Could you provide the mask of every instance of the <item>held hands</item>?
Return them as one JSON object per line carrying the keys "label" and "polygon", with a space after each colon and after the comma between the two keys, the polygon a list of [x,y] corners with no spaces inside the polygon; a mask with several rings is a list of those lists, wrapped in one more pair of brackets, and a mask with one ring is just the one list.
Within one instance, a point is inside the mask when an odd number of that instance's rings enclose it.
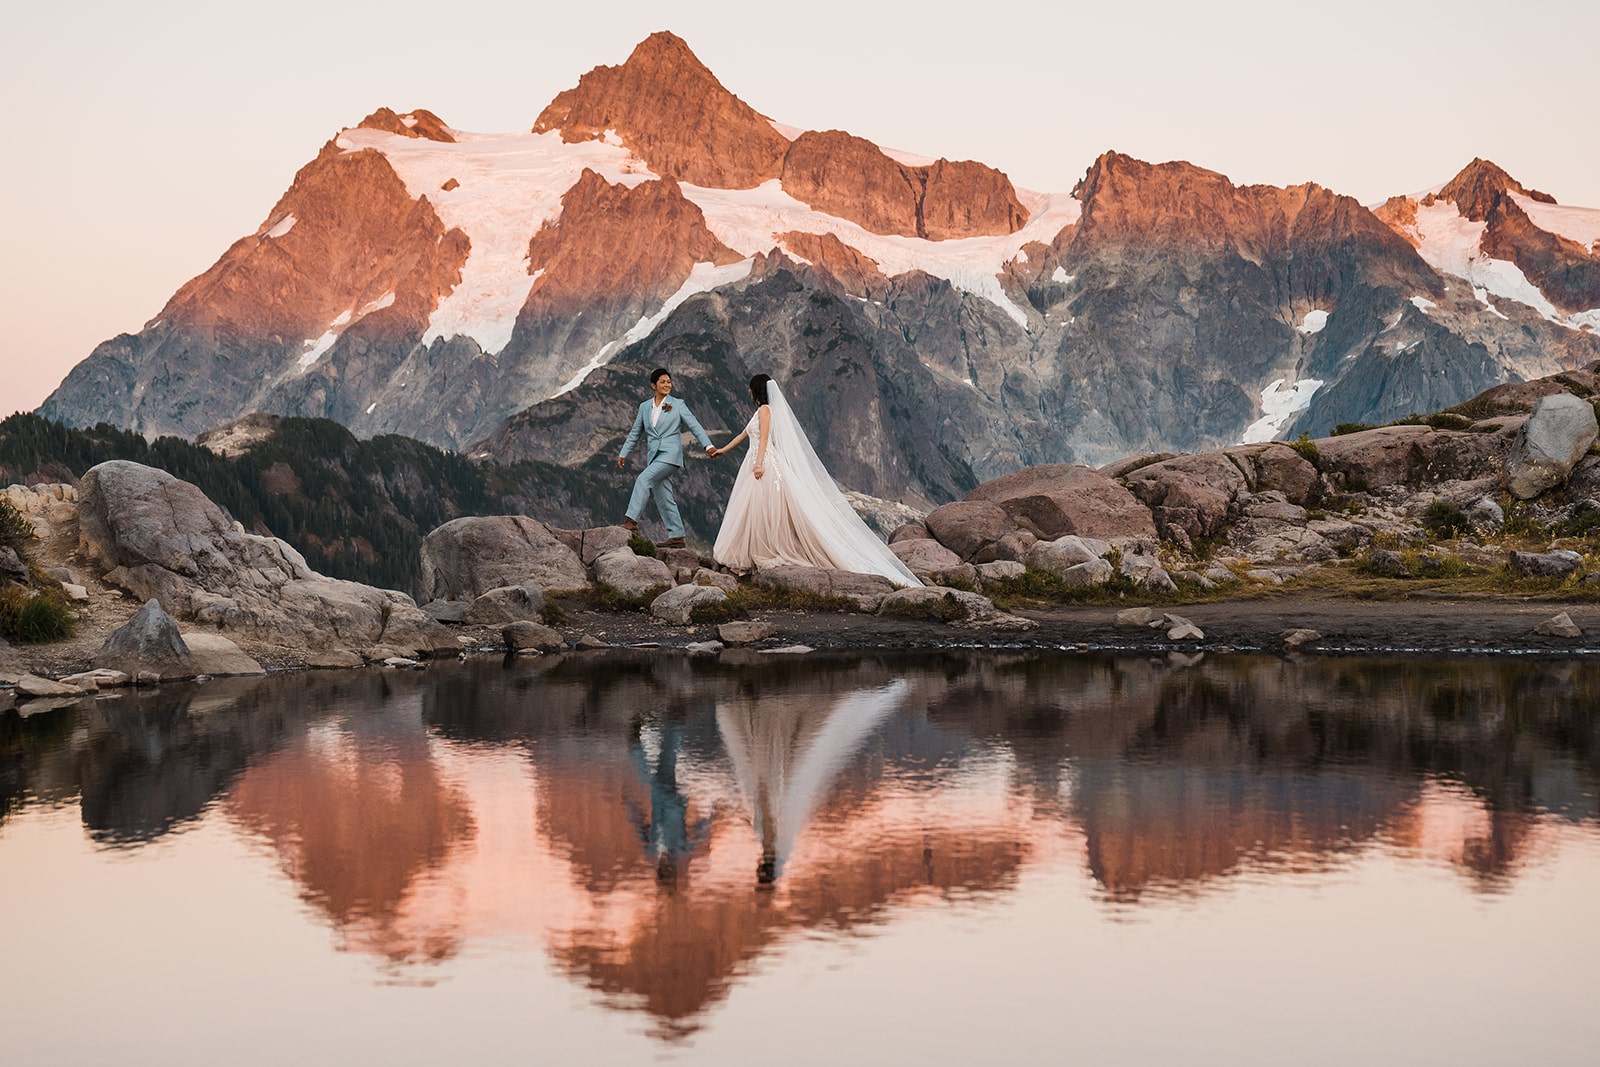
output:
{"label": "held hands", "polygon": [[626,457],[622,456],[618,456],[617,461],[617,465],[619,469],[624,469],[626,462]]}
{"label": "held hands", "polygon": [[758,480],[762,478],[764,473],[764,465],[759,463],[752,468],[752,475]]}

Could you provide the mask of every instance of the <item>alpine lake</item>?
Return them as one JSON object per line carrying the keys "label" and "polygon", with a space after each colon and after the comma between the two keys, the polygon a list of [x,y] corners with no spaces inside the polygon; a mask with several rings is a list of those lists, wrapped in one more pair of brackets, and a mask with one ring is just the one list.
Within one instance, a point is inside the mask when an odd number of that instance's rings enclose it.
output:
{"label": "alpine lake", "polygon": [[1594,1064],[1600,1056],[1600,661],[1538,657],[1388,658],[967,651],[785,655],[652,649],[452,662],[421,670],[318,671],[120,691],[28,715],[0,712],[0,1056],[6,1064],[566,1063],[805,1064]]}

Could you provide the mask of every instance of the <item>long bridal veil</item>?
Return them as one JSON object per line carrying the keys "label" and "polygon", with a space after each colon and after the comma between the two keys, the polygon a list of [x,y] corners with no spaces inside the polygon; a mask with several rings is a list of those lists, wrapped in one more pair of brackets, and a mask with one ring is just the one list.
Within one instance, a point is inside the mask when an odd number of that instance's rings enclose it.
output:
{"label": "long bridal veil", "polygon": [[771,444],[786,461],[787,486],[795,511],[812,521],[839,570],[882,574],[899,584],[918,587],[922,584],[852,509],[815,452],[776,381],[767,382],[767,398],[771,413],[770,426]]}

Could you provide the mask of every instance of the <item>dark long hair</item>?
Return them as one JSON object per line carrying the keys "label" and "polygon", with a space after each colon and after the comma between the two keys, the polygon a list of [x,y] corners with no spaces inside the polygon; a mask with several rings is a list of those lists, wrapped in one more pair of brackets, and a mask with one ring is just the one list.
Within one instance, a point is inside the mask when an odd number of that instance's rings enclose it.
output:
{"label": "dark long hair", "polygon": [[767,386],[772,379],[769,375],[762,373],[754,376],[750,379],[749,387],[752,400],[758,408],[768,403]]}

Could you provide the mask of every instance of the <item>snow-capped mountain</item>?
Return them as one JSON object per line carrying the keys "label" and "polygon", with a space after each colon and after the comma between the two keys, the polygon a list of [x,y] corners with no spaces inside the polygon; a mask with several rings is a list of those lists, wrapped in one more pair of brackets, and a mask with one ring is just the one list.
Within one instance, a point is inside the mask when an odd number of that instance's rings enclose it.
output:
{"label": "snow-capped mountain", "polygon": [[723,87],[680,39],[663,32],[643,41],[623,65],[596,68],[547,106],[527,132],[493,135],[456,131],[430,112],[378,111],[328,143],[252,233],[178,293],[142,331],[102,343],[39,409],[76,425],[108,420],[146,432],[198,433],[253,410],[333,417],[361,434],[402,433],[444,446],[577,464],[613,446],[642,372],[662,361],[727,429],[743,425],[742,378],[761,369],[784,379],[840,480],[874,495],[937,499],[1029,462],[1105,460],[1143,450],[1190,449],[1437,409],[1503,380],[1547,374],[1600,356],[1600,212],[1558,206],[1480,160],[1435,192],[1370,209],[1318,186],[1241,186],[1188,163],[1149,164],[1110,152],[1067,194],[1024,191],[984,163],[913,157],[838,131],[801,131],[773,123]]}

